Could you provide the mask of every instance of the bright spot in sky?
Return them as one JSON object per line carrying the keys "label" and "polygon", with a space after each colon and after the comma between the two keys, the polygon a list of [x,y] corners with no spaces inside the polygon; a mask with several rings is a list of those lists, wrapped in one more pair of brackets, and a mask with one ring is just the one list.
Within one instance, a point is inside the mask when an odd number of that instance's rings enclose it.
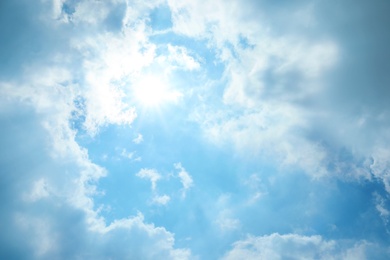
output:
{"label": "bright spot in sky", "polygon": [[172,102],[176,102],[183,96],[180,92],[171,88],[167,82],[163,79],[159,77],[152,75],[147,75],[138,81],[133,87],[134,95],[137,103],[139,103],[142,107],[151,108],[155,108],[160,106],[166,103]]}

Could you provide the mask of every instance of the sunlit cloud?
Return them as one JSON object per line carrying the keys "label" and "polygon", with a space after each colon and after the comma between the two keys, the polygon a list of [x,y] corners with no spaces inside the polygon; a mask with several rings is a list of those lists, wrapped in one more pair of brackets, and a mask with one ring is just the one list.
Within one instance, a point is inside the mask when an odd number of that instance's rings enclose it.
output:
{"label": "sunlit cloud", "polygon": [[135,102],[139,103],[142,108],[157,108],[166,103],[176,102],[183,96],[180,92],[171,88],[170,87],[167,82],[164,82],[164,79],[157,77],[154,75],[145,75],[136,82],[132,86],[135,99]]}
{"label": "sunlit cloud", "polygon": [[281,2],[245,0],[241,1],[159,0],[138,1],[116,0],[68,0],[18,1],[4,0],[0,9],[0,61],[0,141],[0,188],[3,200],[0,204],[0,259],[257,259],[301,258],[314,259],[387,259],[389,255],[390,205],[390,154],[389,57],[390,35],[388,30],[390,6],[386,1],[369,2],[358,1],[352,6],[342,2],[309,0]]}

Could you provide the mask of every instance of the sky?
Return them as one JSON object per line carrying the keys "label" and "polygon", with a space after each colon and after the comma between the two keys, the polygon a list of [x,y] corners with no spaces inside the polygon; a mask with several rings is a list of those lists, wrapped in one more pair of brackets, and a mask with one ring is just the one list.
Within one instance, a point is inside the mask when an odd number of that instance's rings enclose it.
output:
{"label": "sky", "polygon": [[390,259],[390,49],[390,3],[385,0],[299,0],[295,1],[247,0],[149,0],[2,0],[0,7],[0,259],[209,259]]}

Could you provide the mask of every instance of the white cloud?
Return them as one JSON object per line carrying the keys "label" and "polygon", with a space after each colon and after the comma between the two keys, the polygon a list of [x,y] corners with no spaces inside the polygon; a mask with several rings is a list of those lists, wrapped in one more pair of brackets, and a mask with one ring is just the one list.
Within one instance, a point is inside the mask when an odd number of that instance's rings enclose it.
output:
{"label": "white cloud", "polygon": [[75,9],[75,11],[72,16],[72,21],[76,23],[81,22],[82,22],[94,25],[98,24],[98,23],[103,21],[107,16],[109,12],[109,7],[106,2],[100,1],[86,0],[80,2],[76,4]]}
{"label": "white cloud", "polygon": [[221,114],[211,115],[209,112],[208,117],[204,117],[199,119],[207,139],[216,144],[222,146],[228,144],[232,144],[236,151],[241,155],[250,158],[255,158],[258,156],[265,156],[283,166],[294,165],[299,165],[314,177],[322,176],[327,173],[323,162],[326,157],[326,152],[321,146],[308,140],[303,136],[297,135],[300,131],[304,132],[306,129],[306,122],[301,118],[308,112],[302,111],[295,107],[290,105],[264,104],[259,109],[241,113],[233,111],[231,114],[219,116]]}
{"label": "white cloud", "polygon": [[196,70],[200,68],[200,64],[193,58],[195,57],[190,56],[186,48],[181,46],[173,46],[169,44],[168,45],[168,61],[172,63],[175,67],[175,63],[178,69],[189,70]]}
{"label": "white cloud", "polygon": [[134,106],[134,102],[131,91],[131,87],[136,83],[138,79],[144,77],[143,70],[152,64],[155,58],[155,52],[156,46],[149,41],[148,36],[148,29],[145,24],[145,20],[142,17],[138,22],[123,26],[120,33],[116,34],[108,31],[102,32],[98,32],[93,35],[78,36],[70,39],[70,44],[72,49],[81,59],[82,80],[83,84],[80,88],[83,103],[82,111],[85,115],[84,127],[91,135],[95,135],[98,131],[100,127],[108,124],[129,125],[134,121],[137,115]]}
{"label": "white cloud", "polygon": [[216,216],[214,222],[223,233],[237,230],[241,227],[241,223],[239,219],[235,217],[234,216],[234,210],[231,206],[230,200],[231,196],[228,194],[224,194],[220,196],[219,196],[215,206],[216,212]]}
{"label": "white cloud", "polygon": [[132,141],[134,142],[132,143],[139,144],[143,142],[143,138],[142,134],[138,134],[137,137],[135,137]]}
{"label": "white cloud", "polygon": [[221,230],[224,231],[226,231],[235,230],[239,228],[241,223],[240,222],[238,219],[228,218],[223,216],[223,215],[221,216],[216,221],[216,222]]}
{"label": "white cloud", "polygon": [[181,163],[175,163],[174,165],[175,169],[176,169],[179,171],[178,176],[179,177],[183,187],[183,189],[182,193],[183,199],[186,195],[186,191],[192,187],[193,185],[193,180],[189,173],[186,171],[184,167],[182,167]]}
{"label": "white cloud", "polygon": [[[2,247],[0,254],[20,258],[45,259],[84,258],[105,259],[111,258],[120,259],[126,258],[149,259],[188,259],[192,255],[188,249],[174,249],[174,235],[163,228],[146,223],[141,215],[127,219],[121,219],[107,225],[104,218],[95,209],[93,195],[99,192],[96,184],[98,180],[106,175],[106,169],[89,160],[88,151],[76,142],[77,128],[72,124],[75,119],[80,120],[90,135],[96,134],[100,127],[110,124],[131,124],[136,116],[135,109],[130,104],[126,93],[130,75],[137,74],[144,67],[150,64],[154,58],[154,46],[148,43],[145,24],[141,22],[137,25],[128,25],[122,34],[94,31],[98,35],[93,36],[86,32],[78,31],[77,23],[86,22],[93,26],[105,19],[107,12],[102,2],[84,1],[77,4],[72,20],[68,27],[57,26],[58,34],[67,34],[70,27],[72,31],[69,42],[64,42],[67,54],[63,54],[62,46],[49,58],[43,58],[35,63],[23,62],[24,70],[18,74],[18,78],[0,82],[0,119],[3,124],[2,135],[9,136],[7,145],[2,147],[10,157],[0,157],[1,164],[5,172],[0,177],[6,188],[2,191],[6,197],[15,198],[9,203],[2,203],[0,221],[7,226],[0,236]],[[140,171],[139,176],[149,178],[154,189],[159,176],[145,169]],[[59,16],[63,1],[53,1],[54,16]],[[168,196],[164,195],[156,199],[161,204],[169,202]],[[122,155],[131,156],[126,150]],[[59,21],[48,21],[54,24]]]}
{"label": "white cloud", "polygon": [[265,195],[261,192],[257,192],[259,191],[256,192],[253,194],[252,195],[247,202],[248,205],[250,205],[254,204]]}
{"label": "white cloud", "polygon": [[[116,258],[121,258],[124,256],[128,256],[138,258],[153,259],[157,258],[178,259],[176,260],[185,259],[190,259],[190,251],[183,249],[172,249],[174,239],[172,234],[168,232],[163,228],[158,227],[154,227],[154,225],[145,223],[142,214],[139,214],[132,218],[118,220],[114,222],[101,231],[102,236],[100,236],[100,240],[105,246],[102,251],[103,256],[110,256]],[[104,237],[112,237],[117,238],[109,241]],[[132,237],[128,236],[129,231],[135,235]],[[144,240],[149,240],[147,244],[142,245]],[[118,245],[112,244],[116,242],[120,243]],[[138,244],[138,246],[128,246],[131,245],[135,245]],[[149,244],[150,247],[144,247]],[[141,243],[142,247],[138,247]]]}
{"label": "white cloud", "polygon": [[241,9],[246,6],[235,2],[217,1],[211,1],[206,3],[201,1],[187,1],[169,0],[168,3],[172,12],[173,29],[176,33],[185,35],[196,38],[202,38],[210,36],[215,36],[210,33],[212,32],[218,36],[223,35],[223,36],[232,35],[234,37],[237,32],[237,24],[235,24],[242,16]]}
{"label": "white cloud", "polygon": [[121,154],[122,157],[129,159],[133,159],[134,155],[134,152],[129,152],[125,149],[123,147]]}
{"label": "white cloud", "polygon": [[386,200],[381,196],[377,193],[374,193],[375,205],[375,207],[383,221],[386,228],[387,233],[390,233],[388,227],[388,226],[390,219],[390,210],[386,208]]}
{"label": "white cloud", "polygon": [[[167,45],[168,54],[157,54],[160,46],[150,41],[151,30],[147,13],[164,1],[131,2],[127,1],[74,1],[54,0],[35,3],[34,14],[41,6],[50,2],[54,19],[33,32],[50,35],[43,44],[30,43],[38,49],[27,49],[40,59],[33,63],[27,59],[17,65],[24,68],[21,73],[15,69],[7,82],[0,82],[0,116],[6,151],[0,161],[5,173],[0,176],[4,198],[15,198],[10,202],[1,204],[0,220],[6,229],[0,236],[1,247],[13,250],[14,258],[58,259],[65,258],[91,258],[190,259],[190,250],[174,248],[174,235],[163,228],[146,223],[141,215],[107,224],[95,209],[93,195],[99,192],[95,182],[106,175],[106,170],[89,159],[88,151],[75,142],[79,129],[72,124],[78,119],[90,135],[96,135],[101,127],[109,125],[131,125],[137,116],[132,90],[145,86],[157,86],[161,80],[168,91],[163,93],[166,100],[177,102],[184,95],[171,82],[171,72],[176,69],[192,71],[200,70],[199,58],[183,46]],[[347,80],[340,85],[324,78],[334,65],[341,71],[350,64],[339,62],[347,57],[350,45],[342,43],[343,39],[334,39],[332,33],[312,37],[313,31],[292,30],[297,24],[313,28],[317,25],[315,12],[316,4],[300,6],[291,11],[292,16],[276,14],[277,18],[285,16],[280,30],[277,19],[267,20],[267,10],[257,1],[185,1],[169,0],[173,22],[173,32],[207,42],[207,47],[216,52],[225,69],[220,82],[228,83],[218,93],[211,105],[202,103],[198,119],[210,141],[222,145],[232,145],[238,153],[258,159],[258,155],[286,166],[297,165],[314,177],[327,175],[331,170],[337,175],[352,175],[368,179],[380,179],[390,193],[388,105],[374,106],[364,98],[357,98],[358,108],[370,107],[364,112],[347,112],[357,93],[369,94],[360,82]],[[340,250],[337,241],[327,241],[318,236],[272,235],[238,241],[226,257],[244,256],[253,257],[266,256],[275,257],[303,255],[313,259],[316,255],[356,259],[369,255],[370,248],[378,248],[361,240]],[[221,210],[219,225],[226,229],[237,229],[240,223],[232,210]],[[181,181],[183,198],[193,184],[193,178],[178,162],[174,166]],[[108,25],[112,7],[123,2],[123,14],[118,16],[118,33],[112,32]],[[162,176],[154,169],[141,169],[136,176],[150,180],[153,192]],[[389,212],[382,196],[375,201],[376,210],[386,223]],[[338,147],[346,147],[353,158],[346,162],[334,155]],[[167,195],[158,196],[154,193],[153,201],[158,204],[167,204],[171,198]],[[347,95],[336,96],[334,89],[353,90]],[[74,13],[64,14],[63,3],[69,4]],[[373,82],[374,93],[379,89],[372,78],[363,78],[362,82]],[[357,71],[352,67],[353,74],[345,77],[362,79]],[[255,186],[252,198],[257,201],[260,191]],[[364,49],[358,51],[371,58],[375,54]],[[352,63],[361,64],[363,59],[355,58]],[[381,90],[380,94],[387,101],[388,94]],[[124,150],[122,156],[134,156]],[[221,107],[215,108],[214,103],[220,103]]]}
{"label": "white cloud", "polygon": [[[134,162],[138,162],[142,160],[143,159],[139,156],[138,156],[136,151],[132,151],[132,152],[127,151],[127,149],[123,148],[120,153],[120,156],[124,158],[128,159]],[[103,156],[103,158],[101,159],[105,160],[107,159],[107,155]]]}
{"label": "white cloud", "polygon": [[247,205],[252,205],[254,204],[265,195],[267,194],[265,188],[265,187],[262,183],[261,179],[260,178],[257,174],[251,174],[248,179],[245,180],[243,184],[244,184],[247,189],[249,190],[250,194],[250,196],[248,200],[247,201]]}
{"label": "white cloud", "polygon": [[[168,259],[191,259],[191,253],[188,249],[174,249],[174,235],[163,228],[145,223],[142,215],[115,221],[108,226],[96,210],[92,196],[97,193],[96,181],[105,175],[105,169],[91,162],[86,151],[75,142],[75,131],[71,129],[67,121],[70,117],[66,112],[71,111],[72,102],[68,102],[65,95],[56,95],[56,81],[52,77],[49,81],[52,85],[38,84],[30,81],[32,85],[37,84],[36,90],[29,85],[18,86],[18,91],[8,92],[9,84],[0,84],[2,93],[0,120],[3,126],[1,131],[9,140],[1,149],[7,149],[8,158],[1,157],[0,162],[5,172],[0,177],[2,182],[7,188],[2,191],[5,196],[14,199],[9,203],[2,203],[0,207],[1,214],[0,221],[5,224],[0,240],[4,246],[0,255],[5,254],[9,257],[39,259],[89,258],[100,259],[113,258],[117,259],[130,258],[153,259],[159,258]],[[141,175],[156,181],[156,175],[141,171]],[[160,203],[167,201],[166,197],[162,196]]]}
{"label": "white cloud", "polygon": [[[293,234],[280,235],[275,233],[267,236],[262,236],[256,237],[250,236],[246,239],[235,242],[232,249],[222,258],[227,260],[240,259],[313,259],[372,259],[389,250],[376,245],[363,241],[349,241],[325,240],[320,236],[304,236]],[[373,251],[378,249],[378,252]]]}
{"label": "white cloud", "polygon": [[161,175],[154,169],[151,169],[143,168],[135,175],[140,178],[149,179],[151,182],[151,186],[153,191],[156,190],[156,184],[159,179],[161,179]]}
{"label": "white cloud", "polygon": [[[348,51],[351,42],[340,36],[339,31],[329,31],[328,23],[323,24],[322,4],[303,1],[289,5],[292,12],[287,13],[266,2],[246,1],[237,7],[235,2],[214,1],[210,4],[199,1],[178,1],[172,0],[168,2],[172,9],[173,27],[174,31],[196,38],[207,39],[209,46],[214,47],[220,62],[225,65],[223,76],[218,87],[223,89],[223,105],[219,107],[203,102],[193,114],[193,118],[200,123],[208,140],[222,147],[233,146],[236,153],[243,157],[264,158],[284,167],[289,168],[297,166],[314,178],[332,175],[340,178],[373,180],[373,176],[381,179],[389,192],[390,176],[386,170],[389,139],[389,126],[387,121],[389,108],[384,105],[379,108],[375,101],[371,101],[360,93],[371,93],[372,89],[387,96],[379,87],[385,83],[380,82],[368,73],[363,73],[365,80],[358,82],[349,70],[355,71],[351,63],[355,64],[358,56],[360,71],[370,71],[366,57],[376,57],[376,49],[364,48],[369,54],[361,56],[360,45],[353,52]],[[344,148],[352,155],[347,162],[340,154]],[[220,95],[214,95],[210,100],[220,100]],[[345,75],[340,76],[338,71],[346,69]],[[365,91],[361,92],[354,88],[355,84]],[[358,8],[359,12],[364,12],[364,5]],[[374,87],[366,82],[377,82]],[[368,40],[374,46],[375,39]],[[343,80],[335,81],[335,77],[339,77]]]}
{"label": "white cloud", "polygon": [[386,190],[390,193],[390,158],[390,149],[381,147],[382,146],[377,146],[377,148],[373,151],[372,158],[372,164],[369,166],[373,175],[378,178],[382,180],[385,186]]}
{"label": "white cloud", "polygon": [[[322,40],[300,37],[291,33],[281,36],[273,33],[272,28],[258,22],[258,17],[254,15],[252,6],[249,2],[239,8],[232,2],[215,1],[205,4],[200,1],[183,2],[169,1],[173,14],[174,30],[195,37],[201,35],[208,39],[219,55],[219,59],[225,64],[224,79],[227,83],[223,92],[224,107],[219,110],[213,105],[206,104],[196,112],[199,116],[197,121],[202,125],[206,136],[213,142],[221,144],[232,144],[240,154],[247,156],[252,154],[256,157],[260,154],[276,158],[278,164],[299,166],[314,177],[326,175],[326,150],[317,143],[310,140],[303,134],[310,131],[310,122],[313,112],[298,103],[312,97],[322,91],[323,87],[321,81],[324,73],[337,64],[339,55],[339,47],[336,41],[329,38]],[[258,11],[262,13],[261,8],[257,7]],[[311,6],[306,12],[312,11]]]}
{"label": "white cloud", "polygon": [[33,217],[29,216],[29,218],[22,214],[16,214],[16,215],[14,220],[18,229],[25,233],[31,232],[35,234],[38,239],[31,241],[32,246],[34,249],[34,255],[36,259],[44,257],[51,254],[59,249],[57,238],[53,238],[53,232],[52,227],[49,222],[47,218],[41,218]]}
{"label": "white cloud", "polygon": [[53,14],[53,18],[56,19],[60,18],[61,14],[62,14],[62,10],[63,4],[66,0],[53,0],[52,9]]}
{"label": "white cloud", "polygon": [[133,80],[132,85],[132,91],[134,95],[134,101],[142,107],[152,107],[157,108],[161,105],[168,103],[176,103],[180,100],[183,95],[179,90],[175,89],[170,86],[169,81],[165,76],[157,72],[149,73],[142,74],[138,77]]}
{"label": "white cloud", "polygon": [[50,191],[48,190],[48,186],[49,186],[44,178],[42,178],[38,180],[33,182],[31,191],[23,196],[26,201],[30,201],[33,202],[49,196],[50,195]]}
{"label": "white cloud", "polygon": [[153,196],[152,202],[156,204],[162,205],[166,205],[170,200],[170,196],[169,196],[165,194],[161,196],[157,196],[157,194],[154,198]]}
{"label": "white cloud", "polygon": [[[336,43],[330,42],[307,42],[300,40],[286,38],[280,39],[272,37],[264,34],[261,39],[252,39],[256,42],[260,42],[255,47],[243,49],[239,47],[233,50],[237,52],[237,59],[232,54],[225,60],[229,64],[226,74],[229,75],[229,82],[224,92],[224,102],[229,105],[238,105],[244,108],[250,108],[257,107],[261,104],[270,102],[270,97],[275,102],[283,104],[293,100],[301,99],[312,95],[320,90],[322,86],[316,79],[327,69],[335,65],[338,56]],[[229,48],[226,52],[231,52]],[[320,58],[323,56],[327,58]]]}

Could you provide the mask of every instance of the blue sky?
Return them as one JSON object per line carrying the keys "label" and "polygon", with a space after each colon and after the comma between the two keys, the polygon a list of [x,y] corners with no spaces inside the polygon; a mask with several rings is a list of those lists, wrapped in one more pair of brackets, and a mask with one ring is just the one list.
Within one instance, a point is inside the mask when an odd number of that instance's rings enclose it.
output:
{"label": "blue sky", "polygon": [[205,1],[155,0],[149,1],[103,0],[19,0],[0,2],[0,199],[0,259],[368,259],[388,259],[390,255],[390,62],[389,3],[385,1],[329,1],[315,0],[285,1]]}

